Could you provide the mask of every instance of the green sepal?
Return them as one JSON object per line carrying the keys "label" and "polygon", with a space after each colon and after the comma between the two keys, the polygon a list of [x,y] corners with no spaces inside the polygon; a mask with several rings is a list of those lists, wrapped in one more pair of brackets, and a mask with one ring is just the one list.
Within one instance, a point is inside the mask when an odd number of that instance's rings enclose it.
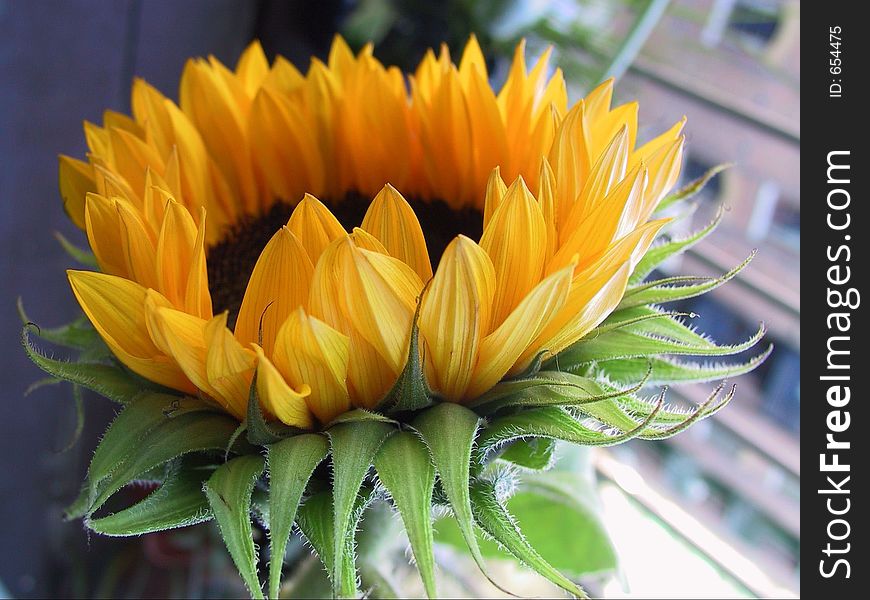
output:
{"label": "green sepal", "polygon": [[655,212],[659,212],[674,204],[690,198],[700,192],[712,178],[721,172],[733,166],[732,163],[723,163],[710,168],[698,178],[665,197],[657,206]]}
{"label": "green sepal", "polygon": [[265,461],[261,455],[250,454],[235,458],[219,467],[211,476],[202,488],[218,524],[223,539],[243,580],[254,598],[264,598],[257,572],[257,552],[254,545],[251,520],[251,498],[254,487],[264,469]]}
{"label": "green sepal", "polygon": [[[639,306],[672,302],[697,297],[715,289],[733,278],[743,270],[754,258],[757,251],[753,251],[744,261],[720,277],[675,277],[652,281],[629,288],[618,306],[617,310]],[[682,281],[687,283],[681,285]]]}
{"label": "green sepal", "polygon": [[611,314],[602,324],[587,335],[579,343],[590,340],[616,329],[630,327],[633,332],[655,337],[662,337],[692,345],[715,347],[715,343],[683,322],[683,318],[696,318],[695,313],[678,313],[663,311],[651,306],[639,306],[617,311]]}
{"label": "green sepal", "polygon": [[357,408],[343,413],[339,415],[332,421],[328,424],[327,428],[340,424],[362,422],[379,422],[387,424],[397,424],[394,420],[381,414],[364,409]]}
{"label": "green sepal", "polygon": [[407,411],[414,411],[423,409],[433,404],[434,396],[427,383],[423,369],[423,363],[420,350],[418,320],[421,303],[418,298],[417,306],[413,320],[410,338],[408,359],[403,370],[392,388],[376,407],[377,412],[391,414]]}
{"label": "green sepal", "polygon": [[434,570],[433,531],[431,516],[431,508],[435,477],[435,469],[426,446],[416,434],[399,430],[385,440],[375,458],[374,464],[381,483],[389,493],[402,518],[411,546],[417,567],[423,581],[425,592],[429,598],[437,598]]}
{"label": "green sepal", "polygon": [[325,458],[330,450],[327,438],[318,434],[303,434],[273,443],[267,449],[267,459],[270,487],[268,499],[270,549],[269,598],[277,598],[280,586],[284,555],[285,551],[302,495],[314,470]]}
{"label": "green sepal", "polygon": [[106,432],[92,459],[88,475],[88,497],[83,515],[70,512],[71,516],[91,515],[113,494],[132,481],[173,459],[191,452],[224,450],[237,425],[235,420],[194,398],[145,393],[121,412]]}
{"label": "green sepal", "polygon": [[85,525],[94,532],[109,536],[133,536],[193,525],[209,520],[213,517],[208,501],[202,491],[203,483],[209,472],[202,470],[175,467],[171,469],[162,484],[144,499],[134,505],[102,518],[85,520]]}
{"label": "green sepal", "polygon": [[645,384],[645,379],[625,390],[617,390],[603,391],[595,380],[569,372],[551,371],[540,371],[533,377],[522,380],[512,380],[500,382],[489,391],[468,405],[484,415],[493,414],[502,409],[512,407],[526,407],[578,405],[597,402],[636,392]]}
{"label": "green sepal", "polygon": [[545,437],[524,437],[515,440],[506,446],[503,452],[499,455],[499,459],[527,469],[536,470],[546,470],[551,467],[555,459],[556,444],[554,439]]}
{"label": "green sepal", "polygon": [[721,222],[724,211],[720,208],[712,221],[702,229],[685,237],[669,240],[658,244],[649,249],[634,268],[629,280],[629,284],[635,284],[640,282],[656,268],[668,259],[690,248],[708,236]]}
{"label": "green sepal", "polygon": [[39,367],[51,376],[83,387],[120,404],[127,404],[144,390],[163,391],[164,389],[120,368],[106,364],[86,362],[79,363],[58,360],[47,357],[33,346],[28,331],[36,326],[31,324],[23,327],[21,340],[27,356]]}
{"label": "green sepal", "polygon": [[[342,563],[342,568],[335,567],[336,557],[334,549],[334,507],[333,494],[329,491],[320,492],[306,499],[299,509],[297,515],[297,525],[317,554],[329,575],[340,572],[344,580],[336,582],[330,578],[334,595],[340,597],[355,596],[357,586],[354,557],[355,553],[355,536],[358,523],[363,513],[374,498],[373,490],[364,487],[354,500],[347,530],[344,537],[344,547],[338,556],[338,561]],[[353,590],[348,594],[338,594],[335,590]]]}
{"label": "green sepal", "polygon": [[247,439],[249,443],[258,446],[266,446],[295,435],[301,434],[304,430],[284,424],[279,421],[267,422],[260,406],[257,388],[257,374],[255,370],[249,390],[249,397],[245,422]]}
{"label": "green sepal", "polygon": [[509,513],[498,499],[495,486],[491,481],[479,480],[473,484],[470,492],[475,520],[482,529],[519,560],[550,581],[578,598],[589,598],[580,586],[569,579],[547,562],[527,541]]}
{"label": "green sepal", "polygon": [[87,350],[100,345],[108,351],[99,335],[84,315],[65,325],[51,328],[44,328],[39,326],[26,314],[21,296],[19,297],[16,304],[19,317],[23,325],[30,326],[38,337],[52,344],[64,347],[80,350]]}
{"label": "green sepal", "polygon": [[[345,549],[354,506],[359,491],[377,452],[386,437],[395,429],[391,425],[375,420],[366,420],[357,422],[337,424],[326,431],[329,437],[334,472],[333,477],[334,511],[333,556],[339,556]],[[344,574],[345,562],[341,560],[334,560],[331,578],[337,594],[344,597],[351,596],[356,592],[355,575],[352,579]],[[348,588],[353,579],[353,589]]]}
{"label": "green sepal", "polygon": [[698,343],[674,340],[655,333],[651,333],[649,328],[642,327],[645,323],[619,328],[594,338],[585,338],[559,354],[559,366],[572,372],[585,363],[623,359],[654,357],[664,355],[721,356],[737,354],[755,346],[767,332],[764,323],[760,324],[758,331],[745,341],[739,344],[729,345],[717,345],[705,339]]}
{"label": "green sepal", "polygon": [[79,440],[83,431],[85,422],[85,411],[81,387],[77,385],[72,385],[72,392],[76,414],[76,424],[72,435],[69,441],[58,453],[63,453],[69,451]]}
{"label": "green sepal", "polygon": [[472,452],[480,421],[478,415],[462,405],[444,402],[429,408],[415,418],[412,425],[420,435],[428,448],[434,463],[443,491],[446,496],[460,530],[471,555],[485,577],[498,588],[510,594],[489,576],[474,530],[474,521],[469,490]]}
{"label": "green sepal", "polygon": [[753,370],[766,360],[774,349],[771,344],[766,350],[746,361],[733,364],[688,362],[670,358],[635,358],[596,362],[596,369],[605,374],[610,381],[622,384],[633,381],[651,368],[649,384],[700,383],[720,380],[741,375]]}
{"label": "green sepal", "polygon": [[100,269],[95,256],[91,251],[80,248],[67,239],[61,232],[55,230],[54,236],[58,241],[65,252],[72,258],[81,265],[96,269]]}

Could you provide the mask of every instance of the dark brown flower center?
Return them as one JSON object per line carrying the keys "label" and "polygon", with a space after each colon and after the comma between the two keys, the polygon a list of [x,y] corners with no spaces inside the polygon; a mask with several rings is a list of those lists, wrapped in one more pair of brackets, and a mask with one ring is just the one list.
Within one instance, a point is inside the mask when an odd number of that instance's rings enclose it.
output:
{"label": "dark brown flower center", "polygon": [[[233,326],[242,302],[249,278],[262,251],[277,230],[286,224],[293,210],[291,204],[276,202],[269,211],[261,215],[246,217],[227,230],[221,240],[207,250],[208,279],[215,314],[229,310],[229,326]],[[460,233],[478,241],[482,233],[483,214],[472,208],[454,210],[441,200],[426,201],[410,198],[409,203],[415,212],[423,230],[433,270],[437,265],[447,245]],[[370,202],[369,198],[352,191],[339,203],[325,202],[348,232],[360,225]]]}

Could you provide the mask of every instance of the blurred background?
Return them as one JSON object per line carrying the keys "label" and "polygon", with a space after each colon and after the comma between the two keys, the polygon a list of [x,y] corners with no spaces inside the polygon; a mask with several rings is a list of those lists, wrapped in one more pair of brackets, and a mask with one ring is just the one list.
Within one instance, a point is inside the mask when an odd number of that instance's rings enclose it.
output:
{"label": "blurred background", "polygon": [[[45,326],[69,322],[77,312],[63,273],[71,262],[52,235],[57,230],[81,245],[84,237],[65,219],[57,190],[57,153],[85,156],[81,120],[98,121],[104,108],[128,112],[131,77],[141,75],[172,98],[186,57],[211,54],[232,65],[249,41],[259,37],[270,57],[281,53],[305,71],[310,55],[324,57],[334,32],[341,32],[355,49],[370,39],[380,60],[412,69],[428,47],[446,42],[457,58],[470,32],[476,33],[488,58],[495,87],[503,82],[515,43],[526,37],[529,63],[552,43],[555,63],[564,69],[572,103],[605,77],[617,76],[616,101],[640,100],[641,140],[688,115],[685,182],[720,163],[736,163],[705,188],[689,231],[709,222],[720,203],[728,209],[719,231],[665,270],[699,275],[722,274],[758,248],[758,257],[737,280],[679,309],[700,315],[693,323],[720,343],[745,340],[764,319],[776,351],[759,369],[740,379],[737,398],[726,410],[675,438],[656,443],[636,442],[590,454],[620,571],[585,582],[595,594],[607,597],[781,597],[799,594],[800,274],[800,12],[797,0],[512,0],[423,2],[406,0],[328,0],[317,2],[266,0],[104,0],[50,1],[0,0],[0,339],[2,343],[0,422],[0,597],[77,596],[223,596],[242,592],[209,526],[136,540],[92,538],[79,522],[63,523],[61,509],[75,497],[97,438],[114,413],[109,402],[87,397],[85,430],[78,444],[63,453],[76,428],[76,415],[68,388],[55,385],[24,393],[41,376],[20,350],[16,297],[22,296],[31,319]],[[458,584],[444,593],[496,595],[458,557],[454,563],[442,556]],[[546,595],[550,589],[514,566],[502,567],[532,595]],[[708,394],[710,385],[672,388],[673,397],[698,402]]]}

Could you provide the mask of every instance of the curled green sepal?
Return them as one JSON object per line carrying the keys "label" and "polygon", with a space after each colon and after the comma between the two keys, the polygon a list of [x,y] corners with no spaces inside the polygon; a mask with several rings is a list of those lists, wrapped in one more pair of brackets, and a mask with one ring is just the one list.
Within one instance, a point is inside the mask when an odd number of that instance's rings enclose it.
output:
{"label": "curled green sepal", "polygon": [[495,486],[491,481],[479,480],[472,485],[470,493],[472,508],[476,523],[503,547],[523,563],[550,581],[578,598],[588,598],[584,590],[577,584],[566,577],[546,561],[524,537],[508,511],[498,499]]}
{"label": "curled green sepal", "polygon": [[437,597],[434,572],[433,531],[431,516],[431,507],[435,476],[435,470],[426,447],[416,434],[400,431],[390,436],[382,445],[375,459],[375,467],[382,484],[390,495],[401,516],[427,596],[432,599]]}
{"label": "curled green sepal", "polygon": [[211,476],[202,488],[207,498],[219,527],[221,535],[243,580],[254,598],[264,598],[257,573],[257,553],[254,545],[251,521],[251,498],[254,486],[264,469],[265,461],[263,457],[254,454],[238,457],[220,466]]}
{"label": "curled green sepal", "polygon": [[29,335],[30,331],[40,331],[36,325],[29,323],[23,327],[21,340],[26,354],[36,365],[51,376],[83,387],[121,404],[126,404],[145,390],[159,391],[160,387],[150,383],[118,367],[100,363],[84,362],[71,362],[49,358],[33,346]]}
{"label": "curled green sepal", "polygon": [[699,177],[661,200],[657,207],[655,212],[659,212],[674,204],[690,198],[700,192],[712,178],[721,172],[733,166],[733,163],[724,163],[712,167]]}
{"label": "curled green sepal", "polygon": [[[341,556],[346,548],[353,510],[360,488],[377,452],[387,435],[396,429],[392,425],[375,420],[366,420],[335,425],[327,431],[329,437],[334,471],[333,482],[334,507],[333,556]],[[331,579],[337,595],[348,598],[356,593],[356,579],[343,572],[346,567],[345,560],[333,560]]]}
{"label": "curled green sepal", "polygon": [[273,443],[267,450],[267,457],[270,486],[269,495],[270,535],[271,553],[269,580],[269,598],[277,598],[280,586],[284,554],[302,495],[314,470],[328,454],[329,446],[326,437],[318,434],[303,434]]}

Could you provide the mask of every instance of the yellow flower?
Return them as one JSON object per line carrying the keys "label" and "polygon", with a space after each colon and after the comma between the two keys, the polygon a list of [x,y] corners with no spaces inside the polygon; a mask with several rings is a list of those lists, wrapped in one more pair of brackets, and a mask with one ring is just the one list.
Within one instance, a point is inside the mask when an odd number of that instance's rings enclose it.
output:
{"label": "yellow flower", "polygon": [[527,71],[521,43],[503,88],[493,91],[478,43],[472,36],[457,67],[444,46],[437,57],[430,50],[408,82],[398,69],[381,65],[368,45],[356,56],[338,36],[325,64],[314,58],[306,75],[280,57],[270,66],[258,42],[249,46],[233,72],[212,57],[188,61],[180,84],[180,107],[140,79],[132,87],[132,118],[107,110],[101,126],[85,122],[88,162],[60,157],[60,190],[69,217],[85,231],[101,272],[68,271],[73,291],[85,312],[117,358],[135,373],[165,386],[209,399],[243,420],[253,379],[266,416],[297,427],[316,428],[355,406],[373,408],[390,391],[407,360],[416,313],[428,386],[444,401],[465,402],[481,395],[502,379],[523,372],[535,359],[552,357],[597,326],[620,302],[630,273],[665,221],[650,219],[654,208],[679,177],[683,122],[637,148],[637,104],[611,107],[612,81],[607,81],[569,109],[561,71],[548,77],[548,51]]}

